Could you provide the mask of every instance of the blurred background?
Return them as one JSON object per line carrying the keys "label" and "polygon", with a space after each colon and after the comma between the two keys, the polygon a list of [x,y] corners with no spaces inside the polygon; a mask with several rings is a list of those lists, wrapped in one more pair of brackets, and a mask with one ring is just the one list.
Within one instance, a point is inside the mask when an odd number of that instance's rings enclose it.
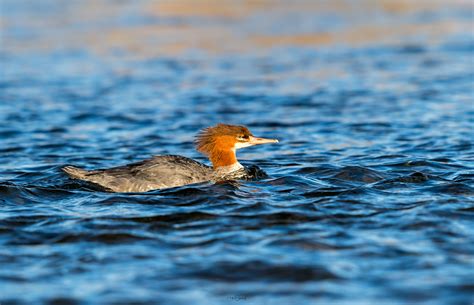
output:
{"label": "blurred background", "polygon": [[[0,0],[0,266],[0,305],[25,303],[70,304],[147,304],[151,303],[198,304],[473,304],[474,229],[472,224],[474,187],[473,108],[474,52],[473,1],[453,0],[240,1],[236,0],[71,0]],[[219,122],[247,125],[256,135],[280,139],[281,144],[238,151],[241,163],[258,165],[270,175],[262,181],[234,184],[192,186],[140,195],[99,193],[68,179],[58,170],[67,163],[87,168],[110,167],[160,154],[178,154],[208,162],[193,149],[193,137],[199,129]]]}
{"label": "blurred background", "polygon": [[352,1],[267,1],[263,0],[245,1],[182,0],[174,1],[60,1],[48,0],[39,2],[2,0],[2,28],[5,51],[26,52],[53,52],[80,51],[105,56],[125,56],[143,59],[161,56],[180,57],[197,53],[210,55],[237,54],[247,53],[269,55],[273,49],[289,47],[317,49],[331,47],[362,47],[370,45],[438,44],[450,36],[468,35],[471,29],[472,5],[471,1],[426,1],[390,0],[372,1],[368,0]]}

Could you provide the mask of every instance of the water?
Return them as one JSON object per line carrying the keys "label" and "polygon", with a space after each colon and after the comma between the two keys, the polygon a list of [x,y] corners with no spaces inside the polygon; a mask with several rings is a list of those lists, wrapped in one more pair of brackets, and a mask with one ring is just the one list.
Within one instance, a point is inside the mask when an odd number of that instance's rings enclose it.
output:
{"label": "water", "polygon": [[[307,9],[280,4],[267,11],[234,1],[230,11],[222,4],[189,13],[186,5],[149,11],[144,2],[97,1],[93,10],[90,2],[45,1],[35,6],[22,1],[3,1],[0,97],[0,304],[149,304],[471,304],[474,300],[474,220],[473,73],[474,38],[464,25],[472,21],[472,12],[462,4],[402,5],[381,1],[387,8],[349,2],[351,8],[305,4]],[[255,135],[280,139],[280,144],[242,149],[238,155],[242,164],[262,167],[270,177],[258,181],[194,185],[140,194],[101,193],[68,178],[58,170],[67,163],[90,168],[120,165],[159,154],[181,154],[207,163],[193,148],[193,137],[199,129],[219,122],[247,125]],[[306,33],[315,28],[326,34],[321,36]],[[258,39],[248,38],[250,31],[259,31]],[[223,43],[205,44],[219,37]]]}

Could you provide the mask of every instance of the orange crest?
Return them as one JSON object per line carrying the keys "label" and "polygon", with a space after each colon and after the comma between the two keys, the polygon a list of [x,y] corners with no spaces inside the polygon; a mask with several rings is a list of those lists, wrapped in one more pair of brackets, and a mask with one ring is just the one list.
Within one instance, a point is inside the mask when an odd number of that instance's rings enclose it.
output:
{"label": "orange crest", "polygon": [[235,144],[237,141],[237,137],[246,136],[252,136],[251,132],[246,127],[235,125],[218,124],[215,126],[203,129],[197,136],[195,142],[197,150],[209,157],[210,161],[213,163],[213,167],[216,168],[222,166],[228,166],[237,163],[237,160],[235,154]]}

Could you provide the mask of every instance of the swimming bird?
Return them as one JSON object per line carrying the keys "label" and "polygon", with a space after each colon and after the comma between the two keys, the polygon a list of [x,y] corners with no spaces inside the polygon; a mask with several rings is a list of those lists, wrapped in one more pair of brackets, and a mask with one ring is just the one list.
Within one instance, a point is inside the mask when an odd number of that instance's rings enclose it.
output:
{"label": "swimming bird", "polygon": [[189,158],[177,155],[162,155],[134,163],[106,169],[86,170],[72,166],[62,168],[71,178],[86,181],[99,186],[107,191],[114,192],[144,192],[152,190],[169,188],[204,182],[215,182],[225,180],[245,179],[249,174],[249,170],[239,163],[236,156],[236,150],[255,145],[278,142],[278,140],[255,137],[246,126],[230,125],[220,123],[215,126],[206,128],[199,132],[195,140],[196,149],[201,153],[207,156],[213,165],[209,166]]}

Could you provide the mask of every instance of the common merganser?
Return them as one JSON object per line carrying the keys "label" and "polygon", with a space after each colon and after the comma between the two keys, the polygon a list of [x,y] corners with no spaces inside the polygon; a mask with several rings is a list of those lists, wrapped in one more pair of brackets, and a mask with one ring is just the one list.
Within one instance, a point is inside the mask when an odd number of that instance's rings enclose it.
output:
{"label": "common merganser", "polygon": [[208,157],[212,164],[211,167],[183,156],[171,155],[155,156],[149,159],[127,165],[106,169],[86,170],[72,166],[67,166],[61,169],[72,178],[87,181],[99,186],[107,191],[116,192],[144,192],[152,190],[168,188],[203,182],[242,179],[249,175],[248,169],[241,165],[236,158],[236,150],[242,148],[264,143],[277,143],[279,140],[254,137],[247,127],[242,126],[221,124],[203,129],[198,134],[195,140],[196,149]]}

